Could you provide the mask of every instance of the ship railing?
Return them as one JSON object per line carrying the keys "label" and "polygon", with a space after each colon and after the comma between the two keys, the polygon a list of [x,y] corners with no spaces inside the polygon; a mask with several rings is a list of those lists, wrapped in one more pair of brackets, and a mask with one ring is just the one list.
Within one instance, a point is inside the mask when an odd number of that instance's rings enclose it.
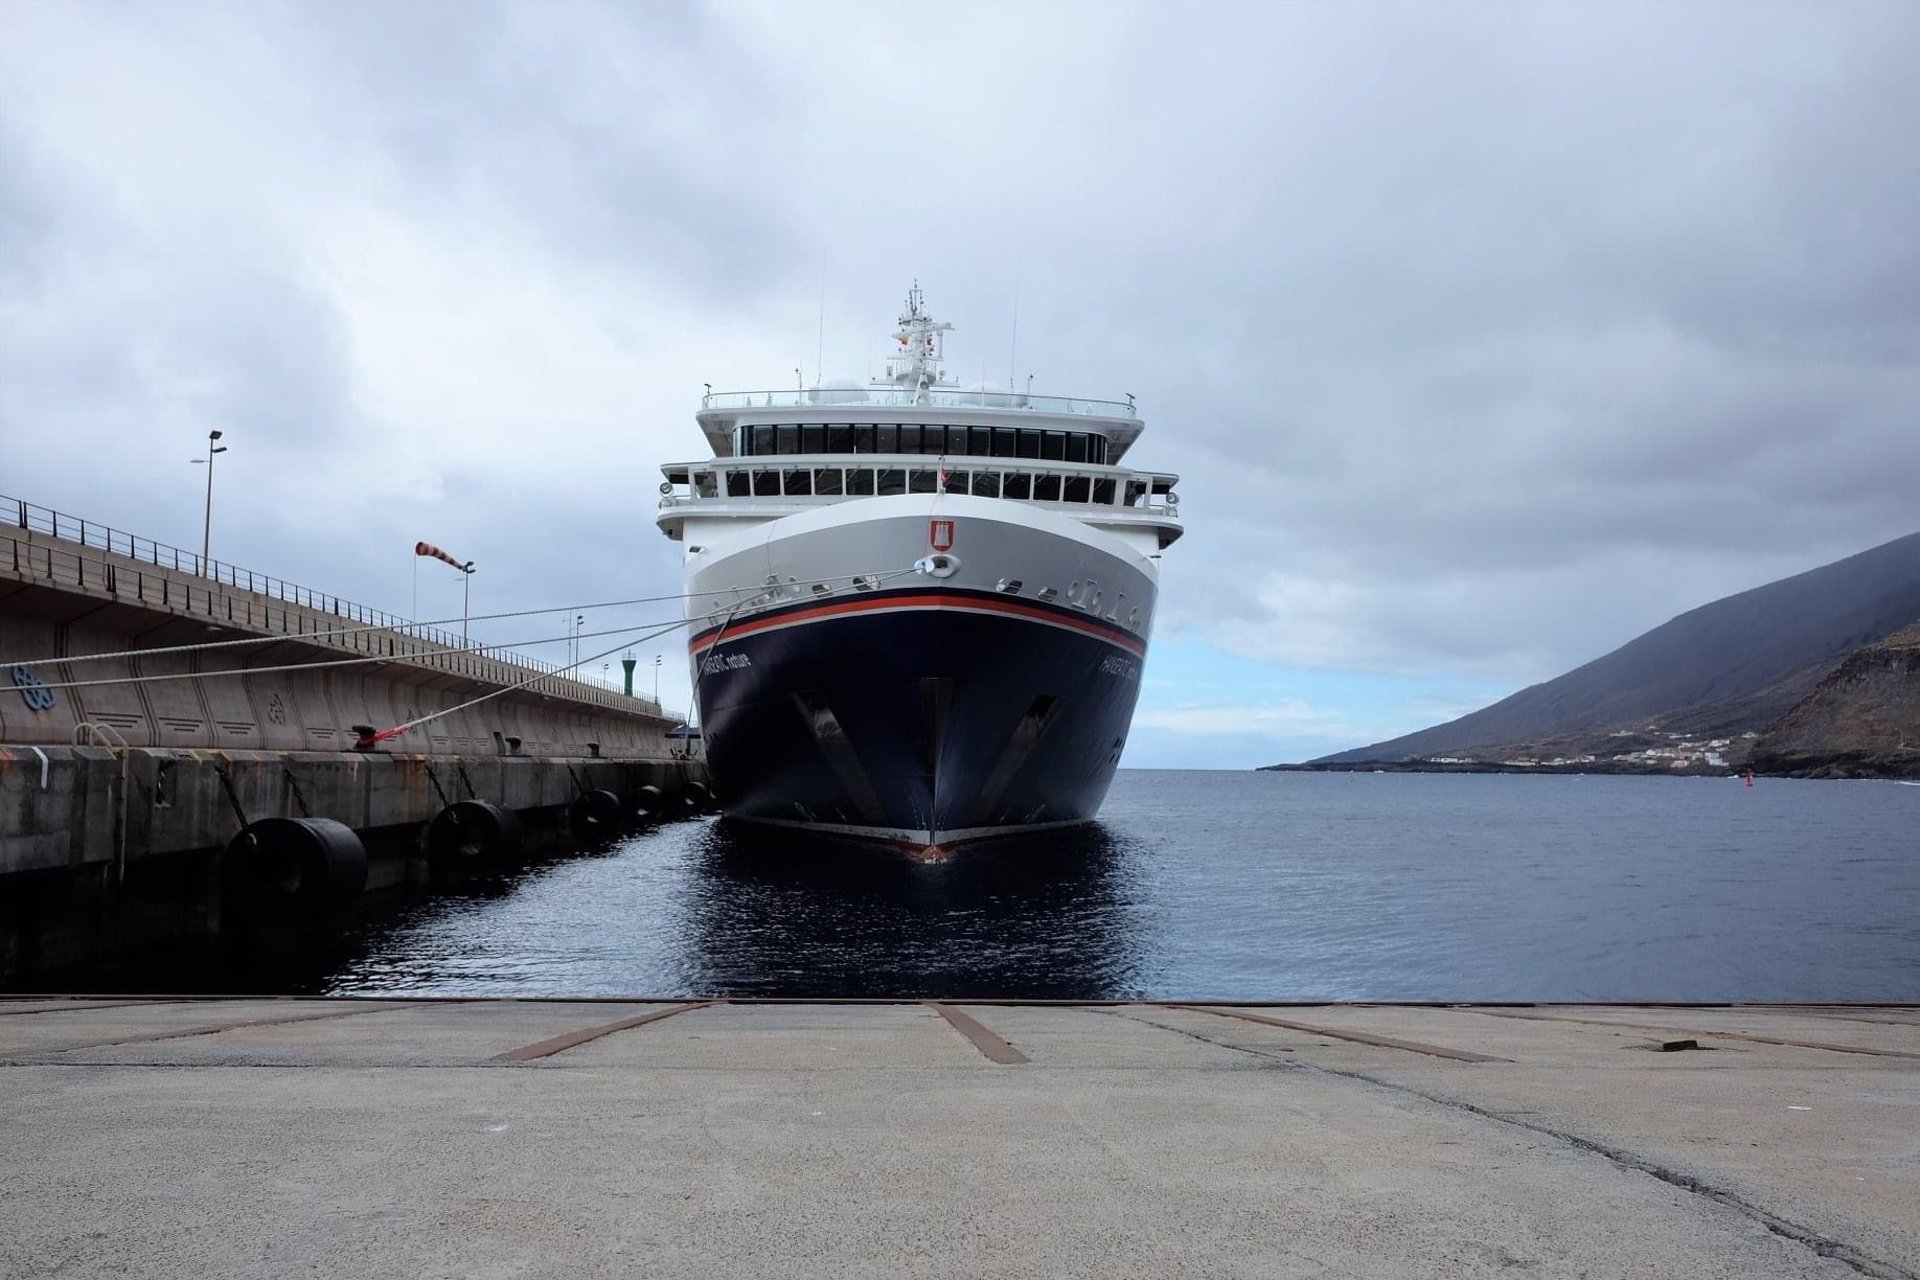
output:
{"label": "ship railing", "polygon": [[747,410],[769,408],[853,406],[902,407],[921,405],[955,408],[981,408],[1102,417],[1133,420],[1139,416],[1132,402],[934,387],[923,393],[894,387],[850,388],[822,388],[708,393],[702,398],[701,411]]}
{"label": "ship railing", "polygon": [[661,508],[747,500],[798,500],[814,503],[899,494],[948,492],[1023,501],[1078,510],[1109,509],[1116,517],[1147,516],[1163,520],[1178,518],[1177,475],[1126,470],[1100,466],[969,456],[935,458],[924,455],[791,455],[777,462],[769,459],[721,459],[663,466]]}
{"label": "ship railing", "polygon": [[[0,548],[14,573],[81,588],[100,586],[117,595],[130,594],[137,601],[225,620],[247,630],[312,636],[316,624],[238,595],[242,592],[363,626],[385,628],[401,639],[424,644],[394,650],[395,655],[440,666],[459,674],[480,675],[485,662],[501,663],[546,675],[567,686],[535,689],[608,705],[640,704],[658,715],[660,707],[648,699],[625,695],[610,682],[503,646],[483,645],[444,628],[424,626],[404,617],[293,583],[16,498],[0,495],[0,522],[106,554],[92,558],[46,544],[36,547],[9,537]],[[158,573],[150,581],[137,572],[142,565],[203,580],[208,585],[186,588]],[[371,635],[349,635],[328,641],[341,647],[366,649],[376,641]],[[107,556],[134,563],[115,565]]]}

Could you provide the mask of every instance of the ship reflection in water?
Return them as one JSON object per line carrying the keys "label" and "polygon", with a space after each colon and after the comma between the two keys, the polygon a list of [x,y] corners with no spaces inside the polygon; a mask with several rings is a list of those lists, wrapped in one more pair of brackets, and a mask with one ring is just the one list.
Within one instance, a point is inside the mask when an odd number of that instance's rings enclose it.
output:
{"label": "ship reflection in water", "polygon": [[1128,839],[1099,826],[973,844],[943,862],[922,863],[891,852],[723,821],[712,824],[695,851],[684,914],[683,988],[689,991],[749,995],[1094,998],[1139,994],[1143,914],[1136,909]]}
{"label": "ship reflection in water", "polygon": [[1098,826],[971,844],[944,862],[926,863],[874,846],[720,820],[668,825],[634,835],[605,852],[537,864],[463,894],[436,897],[360,925],[324,957],[308,959],[306,976],[269,976],[279,988],[346,994],[681,996],[993,997],[1100,998],[1134,996],[1145,990],[1144,962],[1157,929],[1142,888],[1148,845]]}

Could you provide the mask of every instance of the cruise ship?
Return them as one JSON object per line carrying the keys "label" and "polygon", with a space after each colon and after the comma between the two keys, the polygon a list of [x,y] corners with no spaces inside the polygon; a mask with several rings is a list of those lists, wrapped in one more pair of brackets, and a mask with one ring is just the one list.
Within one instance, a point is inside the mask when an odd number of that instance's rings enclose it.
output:
{"label": "cruise ship", "polygon": [[684,548],[691,674],[713,792],[729,817],[887,842],[932,858],[973,840],[1088,822],[1099,810],[1125,747],[1153,623],[1162,554],[1181,534],[1175,476],[1121,466],[1145,428],[1133,404],[959,387],[942,373],[948,324],[930,318],[916,283],[900,316],[884,381],[705,395],[696,419],[714,457],[664,466],[657,525]]}

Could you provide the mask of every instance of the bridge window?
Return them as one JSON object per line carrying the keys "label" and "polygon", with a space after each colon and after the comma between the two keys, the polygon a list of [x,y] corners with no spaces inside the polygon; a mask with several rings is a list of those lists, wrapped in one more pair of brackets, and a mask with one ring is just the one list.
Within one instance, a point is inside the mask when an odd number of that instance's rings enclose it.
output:
{"label": "bridge window", "polygon": [[704,498],[712,498],[717,496],[715,473],[711,471],[694,472],[693,479],[693,487],[697,496]]}
{"label": "bridge window", "polygon": [[1032,477],[1024,473],[1003,474],[1003,497],[1011,499],[1026,500],[1032,496],[1031,491]]}
{"label": "bridge window", "polygon": [[836,469],[819,469],[814,472],[814,493],[818,496],[839,496],[843,493],[842,470]]}
{"label": "bridge window", "polygon": [[933,493],[936,487],[937,471],[928,469],[914,469],[909,474],[909,491],[913,493]]}
{"label": "bridge window", "polygon": [[1049,460],[1064,460],[1065,454],[1065,433],[1058,431],[1048,431],[1044,433],[1042,444],[1042,457]]}
{"label": "bridge window", "polygon": [[830,424],[827,430],[827,452],[837,454],[850,453],[854,451],[854,430],[852,424]]}
{"label": "bridge window", "polygon": [[749,474],[743,470],[729,470],[726,474],[727,493],[729,497],[743,497],[751,495],[751,483]]}
{"label": "bridge window", "polygon": [[1017,439],[1018,433],[1014,428],[992,428],[992,456],[1003,457],[1017,457]]}
{"label": "bridge window", "polygon": [[1034,478],[1033,495],[1034,499],[1040,501],[1060,501],[1062,477],[1056,474],[1044,474]]}
{"label": "bridge window", "polygon": [[771,469],[756,469],[753,473],[753,484],[754,496],[759,497],[780,496],[780,478],[778,472]]}
{"label": "bridge window", "polygon": [[1021,429],[1017,432],[1017,456],[1023,458],[1039,458],[1041,449],[1041,437],[1043,433],[1037,430]]}
{"label": "bridge window", "polygon": [[896,453],[900,451],[899,427],[894,424],[884,424],[876,427],[876,452],[884,454]]}
{"label": "bridge window", "polygon": [[1083,504],[1088,502],[1090,486],[1088,478],[1083,476],[1070,476],[1065,479],[1063,501]]}
{"label": "bridge window", "polygon": [[867,468],[846,471],[846,492],[848,496],[872,496],[875,491],[875,473]]}
{"label": "bridge window", "polygon": [[789,425],[776,425],[777,454],[793,454],[799,451],[799,428],[797,424]]}
{"label": "bridge window", "polygon": [[890,468],[877,471],[877,494],[881,496],[898,495],[906,492],[906,474],[903,469]]}
{"label": "bridge window", "polygon": [[826,451],[827,428],[821,424],[802,424],[801,431],[800,451],[809,454],[818,454]]}
{"label": "bridge window", "polygon": [[1088,448],[1089,438],[1087,434],[1077,432],[1067,435],[1065,460],[1078,463],[1084,463],[1088,461],[1089,452]]}

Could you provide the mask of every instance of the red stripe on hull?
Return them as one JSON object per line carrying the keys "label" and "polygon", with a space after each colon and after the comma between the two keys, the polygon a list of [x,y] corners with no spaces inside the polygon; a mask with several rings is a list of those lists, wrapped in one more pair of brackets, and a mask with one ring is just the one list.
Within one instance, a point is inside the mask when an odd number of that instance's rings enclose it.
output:
{"label": "red stripe on hull", "polygon": [[1008,599],[960,593],[931,593],[914,595],[847,600],[805,608],[774,616],[748,620],[718,629],[710,636],[698,636],[689,641],[689,652],[695,656],[719,640],[745,636],[782,626],[835,616],[889,610],[957,610],[998,613],[1078,630],[1145,658],[1146,644],[1134,635],[1093,620],[1056,612]]}

